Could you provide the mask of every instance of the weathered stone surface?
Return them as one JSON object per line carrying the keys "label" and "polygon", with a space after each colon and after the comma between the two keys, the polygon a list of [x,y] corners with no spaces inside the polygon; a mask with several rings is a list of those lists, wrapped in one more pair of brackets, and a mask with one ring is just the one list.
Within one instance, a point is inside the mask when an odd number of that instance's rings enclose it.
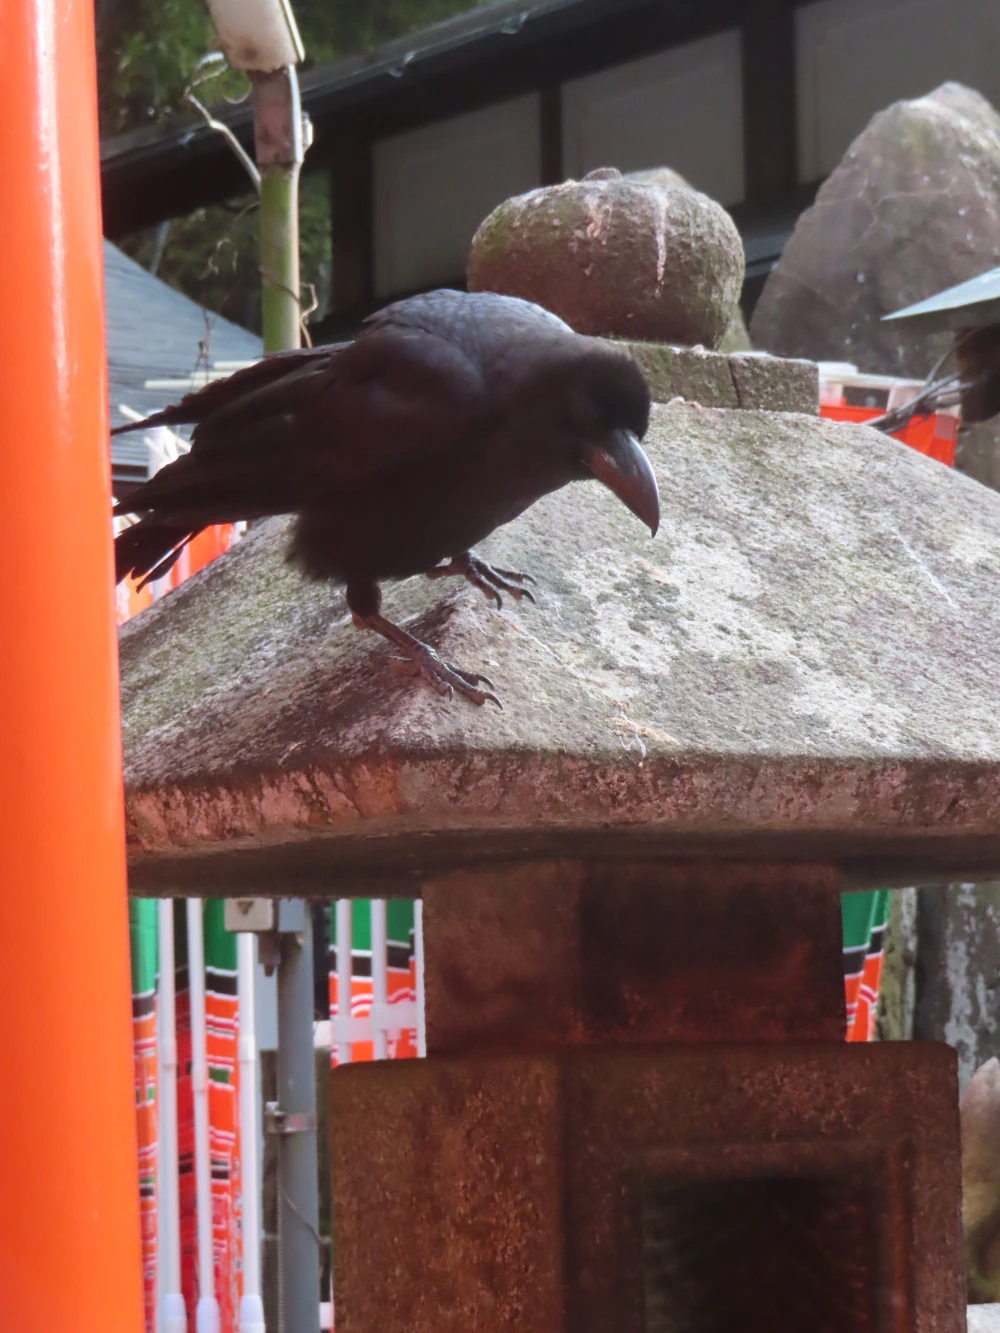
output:
{"label": "weathered stone surface", "polygon": [[812,362],[793,359],[779,359],[761,353],[743,352],[729,354],[728,361],[739,405],[743,408],[770,411],[792,411],[815,413],[818,409],[819,388],[817,366]]}
{"label": "weathered stone surface", "polygon": [[[358,1078],[362,1065],[345,1065],[335,1071],[330,1083],[336,1318],[339,1333],[553,1333],[562,1326],[563,1280],[559,1236],[559,1073],[553,1063],[524,1059],[493,1066],[487,1081],[478,1062],[407,1061],[373,1065],[376,1078]],[[387,1096],[404,1115],[385,1115]],[[400,1079],[389,1064],[413,1066]]]}
{"label": "weathered stone surface", "polygon": [[741,289],[745,266],[742,241],[733,220],[719,204],[660,171],[629,178],[605,168],[577,181],[541,188],[505,201],[486,218],[473,237],[467,272],[470,290],[490,290],[537,301],[583,333],[716,347],[729,329]]}
{"label": "weathered stone surface", "polygon": [[875,116],[819,191],[815,204],[802,215],[776,269],[771,273],[750,323],[754,345],[778,354],[855,362],[863,371],[923,377],[948,346],[950,335],[917,335],[903,325],[880,324],[881,317],[981,273],[1000,262],[1000,117],[982,96],[956,84],[947,84],[918,100],[898,102]]}
{"label": "weathered stone surface", "polygon": [[995,1302],[1000,1294],[1000,1062],[992,1058],[975,1072],[965,1089],[960,1105],[962,1160],[962,1214],[970,1299]]}
{"label": "weathered stone surface", "polygon": [[650,342],[623,340],[623,344],[643,370],[655,401],[665,403],[679,397],[704,407],[740,408],[815,414],[818,409],[819,387],[817,366],[812,362],[749,352],[728,353]]}
{"label": "weathered stone surface", "polygon": [[[752,343],[740,305],[735,305],[729,325],[721,340],[717,345],[716,350],[727,353],[752,350]],[[626,180],[674,189],[679,188],[691,189],[690,183],[679,173],[668,167],[663,166],[646,170],[625,173]]]}
{"label": "weathered stone surface", "polygon": [[427,1054],[431,1055],[583,1045],[724,1041],[844,1040],[846,1021],[841,951],[841,918],[837,876],[825,868],[678,862],[617,865],[568,861],[460,871],[422,884]]}
{"label": "weathered stone surface", "polygon": [[1000,419],[992,419],[987,421],[959,427],[954,462],[956,468],[992,489],[1000,490]]}
{"label": "weathered stone surface", "polygon": [[597,483],[578,484],[540,502],[481,549],[501,566],[530,569],[538,580],[538,605],[492,609],[473,588],[416,579],[387,590],[384,610],[457,662],[488,672],[499,684],[506,711],[445,702],[419,683],[390,674],[388,644],[353,629],[340,592],[304,584],[283,561],[287,524],[265,524],[120,632],[130,881],[134,891],[291,892],[330,894],[354,875],[413,876],[496,857],[704,855],[830,861],[869,882],[927,882],[1000,870],[1000,712],[996,705],[996,651],[1000,638],[1000,496],[872,431],[802,416],[673,406],[656,408],[646,444],[661,487],[662,527],[656,540]]}
{"label": "weathered stone surface", "polygon": [[719,345],[717,350],[726,353],[752,351],[752,343],[742,310],[737,306],[733,314],[730,324]]}
{"label": "weathered stone surface", "polygon": [[946,894],[933,890],[922,891],[919,900],[917,981],[914,1035],[919,1040],[944,1040],[958,1052],[960,1086],[964,1088],[975,1070],[1000,1051],[1000,883],[954,883]]}
{"label": "weathered stone surface", "polygon": [[544,1057],[478,1057],[346,1066],[331,1075],[337,1322],[348,1333],[536,1333],[646,1333],[650,1330],[720,1327],[784,1333],[864,1328],[879,1332],[962,1333],[965,1313],[959,1190],[958,1123],[953,1051],[934,1045],[850,1046],[843,1042],[798,1045],[723,1045],[570,1052]]}

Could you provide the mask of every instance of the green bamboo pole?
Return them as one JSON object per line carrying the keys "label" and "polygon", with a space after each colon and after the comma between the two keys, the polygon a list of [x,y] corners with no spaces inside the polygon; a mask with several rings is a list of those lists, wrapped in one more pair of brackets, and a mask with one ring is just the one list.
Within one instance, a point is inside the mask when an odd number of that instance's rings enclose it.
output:
{"label": "green bamboo pole", "polygon": [[263,349],[265,354],[301,346],[301,309],[300,305],[298,195],[300,162],[288,163],[270,163],[261,166],[260,199],[260,248],[262,283],[262,319]]}
{"label": "green bamboo pole", "polygon": [[[277,978],[278,1023],[277,1092],[281,1130],[278,1142],[278,1310],[281,1333],[319,1333],[320,1277],[317,1126],[315,1068],[312,1030],[313,1012],[313,946],[310,914],[306,904],[298,903],[302,926],[293,932],[282,933]],[[272,73],[252,74],[257,164],[260,172],[260,238],[263,347],[265,354],[298,348],[302,339],[299,261],[298,182],[308,135],[304,128],[295,69],[290,66]]]}

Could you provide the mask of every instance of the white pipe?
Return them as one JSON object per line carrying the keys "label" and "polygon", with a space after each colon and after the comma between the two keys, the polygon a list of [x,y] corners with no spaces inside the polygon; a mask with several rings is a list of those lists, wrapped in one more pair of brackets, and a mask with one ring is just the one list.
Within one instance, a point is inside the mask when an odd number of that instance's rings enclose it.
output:
{"label": "white pipe", "polygon": [[158,1115],[158,1134],[157,1205],[159,1314],[157,1333],[187,1333],[187,1318],[181,1286],[179,1220],[179,1181],[177,1135],[177,1062],[175,988],[174,905],[171,899],[158,901],[158,971],[157,1024],[158,1076],[157,1083]]}
{"label": "white pipe", "polygon": [[370,920],[372,995],[373,1055],[376,1060],[387,1059],[387,932],[385,900],[372,900],[369,906]]}
{"label": "white pipe", "polygon": [[260,1283],[260,1211],[257,1139],[258,1066],[256,1038],[255,991],[255,935],[240,932],[237,936],[237,973],[239,1040],[239,1122],[243,1211],[242,1260],[242,1292],[239,1314],[239,1333],[266,1333]]}
{"label": "white pipe", "polygon": [[427,1056],[425,1009],[424,976],[424,952],[422,898],[414,901],[414,942],[416,985],[416,1010],[417,1054],[420,1059]]}
{"label": "white pipe", "polygon": [[[349,1020],[351,1016],[352,982],[352,923],[351,912],[352,904],[350,899],[337,899],[336,904],[336,954],[337,976],[337,1015],[342,1032],[346,1033],[349,1025],[342,1020]],[[346,1036],[337,1043],[338,1064],[346,1064],[351,1062],[351,1045]]]}
{"label": "white pipe", "polygon": [[197,1204],[198,1287],[199,1295],[196,1310],[196,1333],[220,1333],[220,1319],[218,1303],[214,1294],[214,1262],[212,1224],[212,1194],[209,1131],[209,1089],[208,1082],[203,921],[201,899],[187,899],[188,959],[192,1057],[191,1066],[194,1117],[196,1198]]}

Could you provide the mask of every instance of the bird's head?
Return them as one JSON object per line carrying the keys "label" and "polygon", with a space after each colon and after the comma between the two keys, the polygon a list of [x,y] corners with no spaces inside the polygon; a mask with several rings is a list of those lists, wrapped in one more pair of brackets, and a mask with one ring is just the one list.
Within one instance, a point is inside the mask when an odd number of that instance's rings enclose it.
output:
{"label": "bird's head", "polygon": [[562,407],[566,413],[576,461],[582,478],[591,476],[602,482],[655,534],[659,524],[659,498],[655,476],[640,442],[648,428],[651,403],[650,391],[642,371],[629,357],[600,345],[577,360],[574,374],[565,381],[568,390]]}

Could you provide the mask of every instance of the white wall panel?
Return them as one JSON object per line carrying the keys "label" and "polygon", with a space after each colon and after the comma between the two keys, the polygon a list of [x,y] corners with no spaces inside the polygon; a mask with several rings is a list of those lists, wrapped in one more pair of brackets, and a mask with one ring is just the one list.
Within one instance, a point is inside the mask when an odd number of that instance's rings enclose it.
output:
{"label": "white wall panel", "polygon": [[540,181],[539,97],[533,94],[378,141],[374,155],[374,229],[375,290],[379,297],[444,281],[464,273],[470,241],[481,220],[504,198],[536,187]]}
{"label": "white wall panel", "polygon": [[665,165],[680,172],[690,183],[726,204],[737,202],[744,196],[742,93],[740,34],[735,30],[680,46],[567,83],[563,90],[564,167],[568,176],[578,177],[599,166],[614,166],[626,171]]}
{"label": "white wall panel", "polygon": [[800,180],[809,181],[828,174],[837,164],[852,141],[874,114],[898,99],[923,96],[948,79],[964,83],[1000,104],[1000,4],[995,0],[819,0],[796,11],[799,165]]}

